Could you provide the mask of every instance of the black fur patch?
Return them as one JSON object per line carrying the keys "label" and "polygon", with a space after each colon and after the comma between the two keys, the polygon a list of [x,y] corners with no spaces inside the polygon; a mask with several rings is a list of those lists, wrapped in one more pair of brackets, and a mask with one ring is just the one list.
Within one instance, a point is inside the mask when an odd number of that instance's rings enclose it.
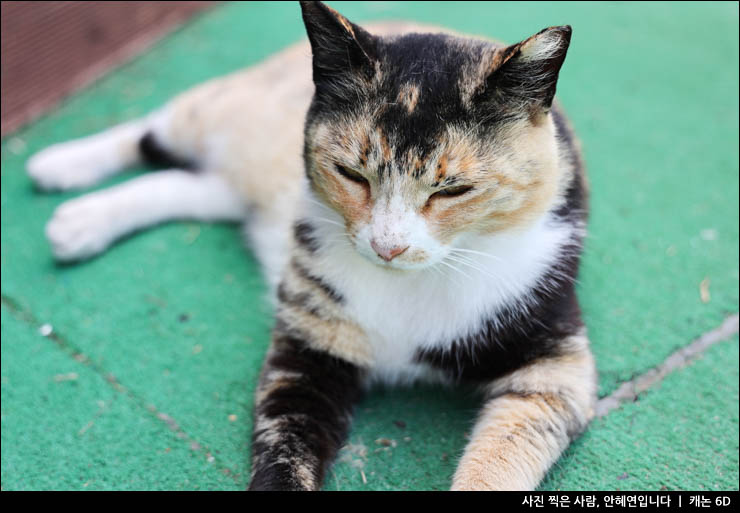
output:
{"label": "black fur patch", "polygon": [[[547,37],[558,42],[556,48],[552,49],[550,55],[536,60],[519,59],[521,43],[508,47],[505,51],[512,52],[512,57],[487,78],[487,86],[482,95],[496,98],[497,103],[508,103],[532,105],[536,105],[546,109],[550,108],[556,91],[556,85],[560,69],[566,56],[572,33],[570,25],[544,29],[534,36],[535,40],[538,36]],[[547,32],[548,36],[541,36]]]}
{"label": "black fur patch", "polygon": [[[411,149],[423,159],[437,144],[439,134],[451,124],[463,125],[470,123],[472,113],[463,104],[459,83],[461,78],[460,69],[472,67],[476,52],[462,52],[451,36],[426,34],[408,34],[379,45],[379,54],[383,69],[387,71],[377,95],[385,100],[386,107],[376,124],[393,140],[396,149],[401,156]],[[420,92],[416,106],[410,114],[404,104],[395,101],[405,84],[413,84]]]}
{"label": "black fur patch", "polygon": [[314,235],[314,227],[308,222],[304,220],[302,221],[297,221],[294,225],[293,229],[294,233],[294,237],[297,243],[312,253],[314,253],[320,249],[319,243],[318,242]]}
{"label": "black fur patch", "polygon": [[175,168],[185,170],[196,170],[196,166],[194,162],[182,158],[170,152],[159,143],[152,132],[147,132],[139,142],[139,151],[146,163],[153,166],[163,168]]}
{"label": "black fur patch", "polygon": [[[300,491],[305,490],[304,486],[296,479],[293,468],[289,465],[285,463],[274,463],[263,466],[255,473],[250,481],[249,486],[249,491],[272,491],[276,490],[287,491]],[[269,454],[269,450],[265,445],[258,442],[253,442],[253,453],[260,453]]]}
{"label": "black fur patch", "polygon": [[576,145],[575,136],[568,125],[564,115],[557,107],[551,110],[561,148],[565,150],[563,157],[569,160],[574,170],[574,176],[566,191],[566,202],[553,214],[562,219],[572,221],[586,221],[588,212],[588,196],[585,187],[585,169],[580,157],[580,153]]}
{"label": "black fur patch", "polygon": [[303,292],[304,293],[293,294],[289,293],[285,285],[285,282],[281,282],[277,290],[277,297],[282,304],[299,307],[315,315],[319,315],[319,312],[307,307],[307,304],[311,298],[310,294]]}
{"label": "black fur patch", "polygon": [[375,39],[362,28],[350,22],[321,2],[301,2],[302,15],[313,53],[312,66],[317,96],[330,105],[345,103],[352,100],[341,92],[342,84],[347,76],[363,77],[365,81],[371,79],[375,72],[373,61],[375,57],[374,53]]}

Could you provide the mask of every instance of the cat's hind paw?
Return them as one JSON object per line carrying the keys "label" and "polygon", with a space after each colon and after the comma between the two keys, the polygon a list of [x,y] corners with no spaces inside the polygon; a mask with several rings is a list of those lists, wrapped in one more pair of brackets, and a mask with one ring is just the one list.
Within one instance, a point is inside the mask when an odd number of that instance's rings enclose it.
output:
{"label": "cat's hind paw", "polygon": [[37,153],[30,158],[26,165],[27,172],[37,187],[46,191],[78,189],[92,185],[99,181],[104,172],[101,168],[98,155],[83,144],[76,142],[69,142],[51,146]]}

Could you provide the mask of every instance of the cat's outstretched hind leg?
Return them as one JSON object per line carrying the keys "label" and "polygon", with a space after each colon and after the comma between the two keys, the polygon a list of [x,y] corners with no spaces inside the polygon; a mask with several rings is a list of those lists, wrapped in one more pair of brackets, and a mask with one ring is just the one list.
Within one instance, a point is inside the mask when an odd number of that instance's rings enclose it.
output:
{"label": "cat's outstretched hind leg", "polygon": [[50,146],[32,156],[28,161],[26,167],[29,175],[40,189],[49,191],[78,189],[91,186],[129,167],[146,162],[163,167],[194,167],[195,163],[176,157],[161,144],[169,140],[170,108],[164,107],[145,117],[120,124],[96,134]]}
{"label": "cat's outstretched hind leg", "polygon": [[99,253],[120,237],[143,228],[171,220],[188,219],[211,221],[242,221],[245,214],[245,206],[239,195],[218,175],[211,173],[195,173],[179,170],[167,170],[143,176],[117,186],[68,201],[59,206],[46,227],[46,233],[56,259],[62,261],[73,261],[86,259]]}

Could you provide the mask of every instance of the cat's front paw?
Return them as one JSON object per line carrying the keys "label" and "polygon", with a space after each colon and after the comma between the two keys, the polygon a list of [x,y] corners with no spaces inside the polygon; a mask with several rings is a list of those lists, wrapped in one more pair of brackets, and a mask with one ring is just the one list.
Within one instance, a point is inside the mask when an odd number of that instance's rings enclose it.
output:
{"label": "cat's front paw", "polygon": [[319,484],[316,480],[312,469],[304,464],[299,463],[297,469],[283,462],[276,462],[272,464],[265,466],[260,465],[251,478],[248,489],[250,491],[309,491],[318,489]]}
{"label": "cat's front paw", "polygon": [[51,220],[47,223],[45,231],[54,255],[57,260],[64,261],[82,260],[91,257],[105,249],[115,238],[117,220],[108,202],[102,197],[92,195],[65,202],[56,209]]}
{"label": "cat's front paw", "polygon": [[510,469],[503,471],[490,462],[483,461],[472,463],[470,461],[462,463],[455,473],[450,491],[490,491],[533,490],[533,485],[527,480],[527,476],[518,471]]}
{"label": "cat's front paw", "polygon": [[493,483],[490,483],[485,480],[477,476],[468,476],[463,478],[455,479],[450,489],[452,491],[483,491],[506,490],[504,488],[497,486]]}

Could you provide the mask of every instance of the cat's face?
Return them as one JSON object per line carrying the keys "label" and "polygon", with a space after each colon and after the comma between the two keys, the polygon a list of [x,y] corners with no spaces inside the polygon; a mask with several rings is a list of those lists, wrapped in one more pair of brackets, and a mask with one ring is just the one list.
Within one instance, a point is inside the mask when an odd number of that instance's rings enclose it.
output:
{"label": "cat's face", "polygon": [[440,263],[470,235],[493,233],[526,225],[550,209],[559,196],[560,175],[553,124],[548,113],[571,31],[567,27],[551,28],[517,45],[498,49],[490,43],[440,35],[418,34],[382,39],[371,35],[321,3],[303,3],[304,18],[313,50],[316,93],[306,124],[305,158],[308,178],[316,195],[344,218],[346,233],[359,253],[379,265],[400,269],[419,269]]}

